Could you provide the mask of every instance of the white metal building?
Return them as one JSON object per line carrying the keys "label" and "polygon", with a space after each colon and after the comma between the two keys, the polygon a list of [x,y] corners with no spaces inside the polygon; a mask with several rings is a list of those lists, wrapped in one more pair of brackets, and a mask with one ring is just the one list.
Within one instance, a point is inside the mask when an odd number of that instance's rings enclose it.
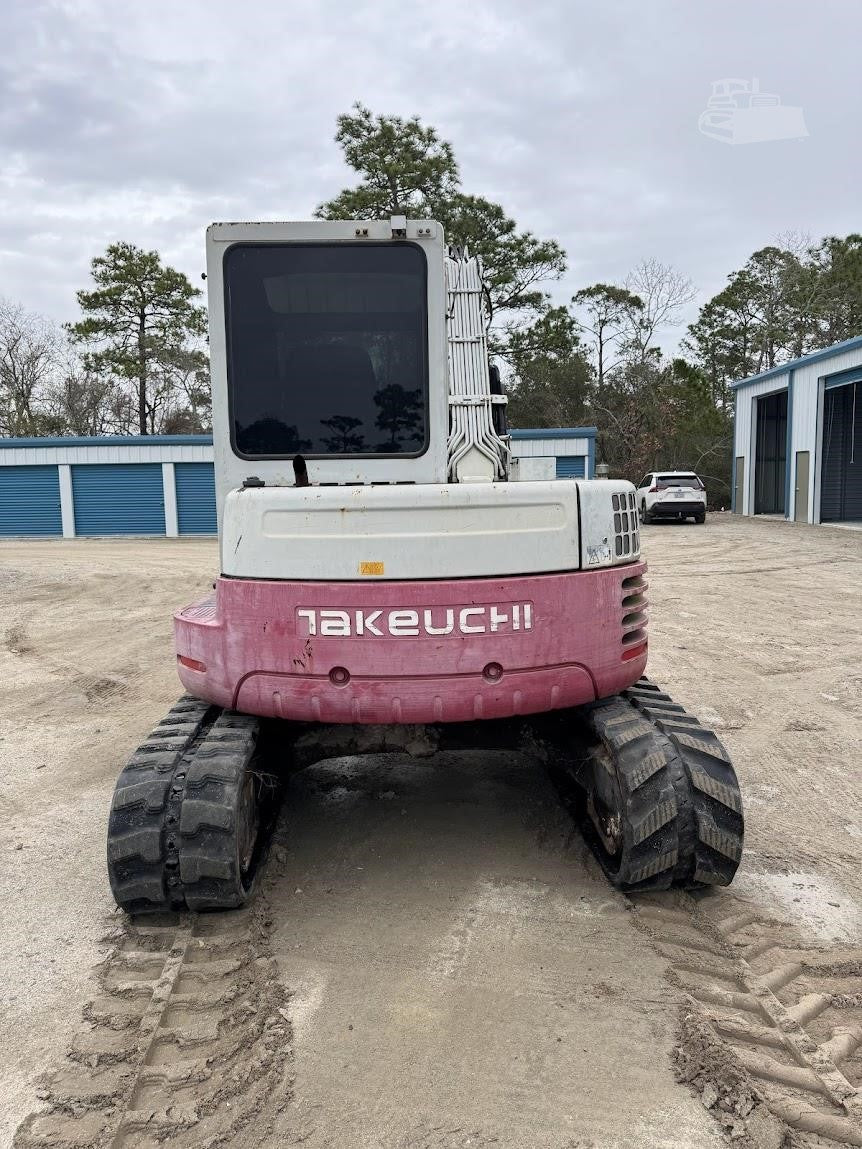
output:
{"label": "white metal building", "polygon": [[735,401],[732,509],[744,515],[769,514],[807,523],[862,522],[862,335],[808,355],[734,384]]}
{"label": "white metal building", "polygon": [[513,477],[527,479],[556,478],[595,478],[595,449],[597,430],[594,426],[577,428],[510,429],[512,458],[516,461],[513,470]]}

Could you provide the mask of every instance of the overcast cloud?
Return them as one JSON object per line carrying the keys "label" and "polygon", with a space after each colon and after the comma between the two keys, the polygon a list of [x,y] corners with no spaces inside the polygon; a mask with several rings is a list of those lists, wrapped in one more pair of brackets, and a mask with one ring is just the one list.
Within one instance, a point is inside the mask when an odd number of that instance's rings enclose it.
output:
{"label": "overcast cloud", "polygon": [[[571,270],[554,292],[560,299],[596,280],[619,280],[641,259],[657,256],[693,278],[703,302],[753,250],[789,229],[819,235],[862,230],[859,46],[862,35],[862,6],[853,0],[782,2],[663,0],[567,3],[562,0],[445,0],[418,6],[386,0],[311,2],[304,0],[146,0],[0,0],[0,293],[61,321],[76,316],[74,291],[87,283],[89,260],[117,238],[154,248],[198,282],[203,265],[203,229],[214,219],[307,218],[317,204],[352,181],[333,139],[335,116],[359,99],[377,112],[420,116],[454,144],[466,189],[500,201],[521,224],[563,243]],[[715,79],[759,77],[761,88],[804,110],[809,138],[731,147],[699,134],[696,124]]]}

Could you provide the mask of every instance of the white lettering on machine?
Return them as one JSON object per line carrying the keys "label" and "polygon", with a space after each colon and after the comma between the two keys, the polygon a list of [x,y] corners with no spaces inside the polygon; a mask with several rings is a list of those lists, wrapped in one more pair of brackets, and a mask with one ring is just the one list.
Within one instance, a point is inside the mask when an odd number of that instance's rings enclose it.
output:
{"label": "white lettering on machine", "polygon": [[300,608],[296,609],[297,631],[301,636],[344,637],[367,635],[379,637],[403,637],[461,635],[523,631],[533,629],[533,603],[525,602],[448,607],[365,609],[338,609]]}

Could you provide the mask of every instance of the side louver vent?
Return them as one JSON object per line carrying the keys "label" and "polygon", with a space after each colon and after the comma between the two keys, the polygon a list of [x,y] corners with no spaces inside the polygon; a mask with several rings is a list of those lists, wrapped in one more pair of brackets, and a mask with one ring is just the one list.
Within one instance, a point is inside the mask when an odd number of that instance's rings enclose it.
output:
{"label": "side louver vent", "polygon": [[615,553],[615,558],[637,557],[640,552],[638,517],[634,492],[624,492],[612,495],[612,503],[614,515]]}
{"label": "side louver vent", "polygon": [[622,583],[623,596],[621,601],[622,611],[621,626],[622,660],[627,661],[641,655],[646,648],[647,640],[648,602],[647,597],[648,583],[642,574],[625,578]]}

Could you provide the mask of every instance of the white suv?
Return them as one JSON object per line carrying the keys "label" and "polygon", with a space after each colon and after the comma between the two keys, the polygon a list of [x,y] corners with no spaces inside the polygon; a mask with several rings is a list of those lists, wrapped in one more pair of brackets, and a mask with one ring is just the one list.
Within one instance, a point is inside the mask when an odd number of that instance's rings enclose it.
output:
{"label": "white suv", "polygon": [[648,523],[660,518],[672,518],[681,520],[692,516],[697,523],[705,522],[706,506],[706,493],[704,485],[700,478],[692,472],[662,471],[649,473],[637,487],[637,503],[642,523]]}

